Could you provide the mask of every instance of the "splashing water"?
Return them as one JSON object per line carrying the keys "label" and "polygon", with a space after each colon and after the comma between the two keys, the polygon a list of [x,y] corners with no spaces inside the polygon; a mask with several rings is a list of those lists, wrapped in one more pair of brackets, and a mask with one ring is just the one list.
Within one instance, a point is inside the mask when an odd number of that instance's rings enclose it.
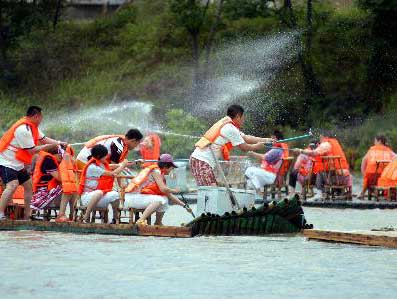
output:
{"label": "splashing water", "polygon": [[[200,115],[210,112],[222,110],[233,101],[237,101],[249,95],[249,107],[256,107],[259,103],[258,97],[254,92],[261,89],[268,99],[268,109],[272,108],[273,102],[269,95],[266,95],[266,89],[280,70],[294,58],[297,54],[295,41],[297,36],[296,32],[289,33],[280,33],[269,37],[257,39],[245,39],[237,41],[222,48],[215,52],[214,62],[211,67],[219,73],[204,83],[206,90],[201,100],[205,103],[204,107],[202,103],[193,103],[191,110]],[[193,95],[191,99],[196,99]]]}
{"label": "splashing water", "polygon": [[153,104],[141,102],[134,100],[130,101],[118,102],[109,105],[99,106],[78,111],[68,112],[62,115],[51,117],[43,122],[43,130],[47,133],[59,137],[60,135],[69,142],[83,142],[96,136],[107,134],[124,134],[129,128],[137,128],[145,134],[151,132],[155,132],[164,135],[171,135],[194,139],[199,138],[194,136],[174,133],[163,130],[161,126],[157,123],[152,114]]}

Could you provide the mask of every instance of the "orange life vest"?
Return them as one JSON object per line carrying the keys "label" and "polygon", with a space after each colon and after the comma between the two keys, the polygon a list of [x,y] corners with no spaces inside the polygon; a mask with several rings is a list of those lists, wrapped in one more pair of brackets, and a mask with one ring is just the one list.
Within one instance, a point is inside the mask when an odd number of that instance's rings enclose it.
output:
{"label": "orange life vest", "polygon": [[[298,173],[303,176],[305,177],[308,176],[311,171],[312,171],[314,163],[314,159],[310,158],[309,156],[305,155],[306,159],[303,159],[301,164],[299,167]],[[307,150],[310,150],[310,148],[307,148]]]}
{"label": "orange life vest", "polygon": [[0,140],[0,152],[2,152],[8,148],[9,150],[17,152],[15,156],[17,160],[22,162],[25,164],[31,164],[33,155],[28,151],[24,149],[19,148],[15,146],[11,145],[11,143],[15,136],[15,130],[21,125],[25,124],[31,128],[34,143],[37,147],[39,139],[39,131],[37,126],[33,123],[28,120],[27,117],[23,117],[11,126],[11,128],[4,134]]}
{"label": "orange life vest", "polygon": [[[161,142],[160,137],[156,134],[150,134],[149,136],[144,139],[150,138],[152,142],[152,147],[149,147],[143,144],[141,144],[140,148],[140,152],[143,159],[146,160],[158,160],[160,156],[160,152]],[[142,167],[146,167],[151,165],[154,163],[150,162],[145,162],[142,166]]]}
{"label": "orange life vest", "polygon": [[378,170],[376,170],[377,165],[376,161],[392,161],[394,154],[392,150],[388,147],[384,145],[374,145],[368,150],[367,155],[367,163],[366,167],[365,174],[375,173],[376,171],[379,173],[383,172],[378,167]]}
{"label": "orange life vest", "polygon": [[[285,159],[289,157],[289,153],[288,144],[286,143],[276,143],[274,146],[282,148],[283,150],[282,158]],[[283,166],[281,168],[280,173],[281,175],[285,175],[288,171],[289,170],[289,166],[287,164],[283,164]]]}
{"label": "orange life vest", "polygon": [[[142,189],[140,193],[142,194],[146,194],[164,196],[165,194],[160,189],[156,181],[152,181],[154,182],[151,182],[144,187]],[[164,176],[162,172],[161,175],[164,183],[166,184],[166,181]]]}
{"label": "orange life vest", "polygon": [[53,178],[49,181],[46,183],[41,183],[42,176],[46,175],[41,171],[41,167],[44,161],[47,157],[51,158],[54,162],[58,170],[59,166],[59,165],[55,156],[49,153],[44,151],[40,151],[39,153],[39,157],[36,163],[34,170],[32,182],[33,182],[33,192],[36,193],[39,187],[44,187],[46,186],[49,191],[52,189],[57,187],[59,183],[57,179]]}
{"label": "orange life vest", "polygon": [[276,165],[280,162],[278,160],[277,163],[272,165],[273,164],[269,164],[266,160],[263,160],[261,165],[261,169],[262,168],[265,170],[274,174],[277,174],[279,169],[277,167],[276,169]]}
{"label": "orange life vest", "polygon": [[393,186],[397,186],[397,158],[396,158],[386,166],[378,180],[378,185],[380,186],[384,186],[388,187]]}
{"label": "orange life vest", "polygon": [[345,170],[349,170],[349,166],[347,162],[345,154],[340,144],[337,139],[333,138],[327,138],[324,138],[323,142],[329,142],[331,145],[331,150],[326,154],[324,154],[320,156],[317,156],[313,159],[315,159],[313,171],[314,175],[324,171],[328,171],[329,170],[329,166],[324,166],[324,165],[321,158],[323,156],[339,156],[341,157],[340,162],[340,166],[335,166],[339,169]]}
{"label": "orange life vest", "polygon": [[76,175],[76,171],[77,169],[75,161],[73,157],[74,153],[74,150],[69,146],[67,146],[66,151],[60,164],[59,165],[60,179],[61,177],[63,193],[66,194],[70,194],[77,193],[78,191],[77,186]]}
{"label": "orange life vest", "polygon": [[88,161],[83,170],[80,178],[79,191],[78,191],[80,195],[84,193],[86,180],[97,180],[98,184],[95,190],[101,190],[105,193],[112,191],[113,187],[114,180],[112,176],[104,176],[104,175],[99,178],[88,178],[86,177],[87,169],[91,164],[95,164],[99,166],[103,163],[104,165],[106,171],[110,171],[110,168],[108,162],[104,163],[94,158],[93,158]]}
{"label": "orange life vest", "polygon": [[[228,115],[214,124],[204,135],[195,145],[195,146],[200,148],[202,149],[206,147],[215,142],[215,141],[219,136],[223,137],[221,134],[221,129],[226,125],[232,123],[235,127],[239,128]],[[230,160],[230,151],[232,150],[233,146],[231,142],[229,142],[224,145],[221,148],[224,160]]]}
{"label": "orange life vest", "polygon": [[150,165],[141,170],[137,176],[133,178],[126,188],[125,191],[126,192],[133,192],[138,191],[141,187],[147,180],[152,171],[157,169],[158,171],[159,169],[159,168],[157,164],[154,164]]}
{"label": "orange life vest", "polygon": [[117,163],[121,162],[127,157],[128,153],[128,148],[125,142],[124,143],[125,136],[123,135],[102,135],[89,140],[86,144],[85,142],[85,147],[89,149],[93,147],[99,143],[100,142],[108,139],[117,137],[122,139],[123,148],[122,152],[120,156],[119,162],[115,162]]}

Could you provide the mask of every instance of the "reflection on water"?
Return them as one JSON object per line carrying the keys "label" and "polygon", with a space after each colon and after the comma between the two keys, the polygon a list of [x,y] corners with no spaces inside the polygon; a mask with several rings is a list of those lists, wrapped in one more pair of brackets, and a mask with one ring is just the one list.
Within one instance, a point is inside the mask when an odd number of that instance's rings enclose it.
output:
{"label": "reflection on water", "polygon": [[[395,298],[397,291],[397,269],[397,250],[382,248],[308,241],[301,236],[235,237],[200,237],[188,239],[83,235],[21,231],[21,232],[0,232],[1,275],[0,288],[3,298],[104,298],[210,298],[366,298]],[[388,225],[396,225],[397,210],[348,210],[305,208],[307,219],[318,228],[329,229],[367,229]],[[189,220],[189,215],[180,207],[172,206],[165,216],[165,223],[176,225]]]}

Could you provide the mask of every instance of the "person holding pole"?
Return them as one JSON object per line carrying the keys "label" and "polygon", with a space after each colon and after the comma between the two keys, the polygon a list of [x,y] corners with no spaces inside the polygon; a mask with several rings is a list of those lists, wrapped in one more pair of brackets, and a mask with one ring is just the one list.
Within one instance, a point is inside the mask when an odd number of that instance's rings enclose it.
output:
{"label": "person holding pole", "polygon": [[91,154],[91,149],[96,145],[103,145],[107,148],[109,155],[108,159],[108,163],[112,163],[116,164],[122,162],[128,156],[128,152],[132,150],[138,146],[141,142],[143,138],[142,133],[137,129],[131,129],[124,135],[104,135],[96,137],[85,143],[84,148],[78,153],[76,162],[78,169],[82,170],[88,161],[88,158]]}
{"label": "person holding pole", "polygon": [[273,139],[269,138],[262,138],[243,134],[240,129],[244,122],[244,108],[235,104],[228,107],[227,111],[227,115],[213,125],[195,145],[196,147],[190,158],[190,165],[191,171],[196,181],[198,186],[217,186],[214,170],[217,166],[216,161],[219,157],[225,160],[231,159],[229,153],[234,147],[238,147],[241,151],[254,151],[264,149],[264,143],[273,143]]}
{"label": "person holding pole", "polygon": [[33,155],[41,151],[46,151],[54,147],[54,145],[64,145],[64,143],[45,136],[43,132],[38,128],[43,118],[42,109],[37,106],[31,106],[27,109],[26,116],[14,123],[8,131],[4,134],[0,140],[0,176],[6,187],[1,196],[0,201],[0,220],[6,219],[4,213],[7,206],[18,186],[22,185],[24,189],[24,200],[25,204],[24,219],[29,219],[30,215],[30,204],[32,197],[32,181],[27,169],[32,163]]}

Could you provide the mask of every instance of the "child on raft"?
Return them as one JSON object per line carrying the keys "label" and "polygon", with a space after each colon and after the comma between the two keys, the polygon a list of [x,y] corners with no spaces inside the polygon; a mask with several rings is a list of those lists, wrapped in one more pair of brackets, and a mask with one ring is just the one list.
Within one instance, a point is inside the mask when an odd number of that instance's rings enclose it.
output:
{"label": "child on raft", "polygon": [[142,215],[136,223],[143,225],[147,225],[147,219],[152,213],[156,212],[156,216],[155,225],[162,225],[162,221],[164,214],[168,207],[168,200],[185,208],[189,212],[193,211],[184,203],[177,198],[174,194],[179,192],[179,189],[175,189],[169,188],[166,184],[165,175],[168,175],[176,166],[171,155],[169,154],[162,154],[159,159],[157,164],[153,164],[143,169],[139,175],[130,182],[126,189],[124,207],[126,208],[145,209]]}
{"label": "child on raft", "polygon": [[[91,155],[87,163],[82,172],[80,180],[79,194],[81,195],[81,204],[88,207],[84,215],[82,222],[87,223],[93,209],[97,207],[106,208],[109,204],[118,205],[119,203],[119,193],[116,191],[112,191],[114,182],[114,177],[117,175],[127,166],[128,162],[125,158],[120,164],[108,164],[108,151],[106,147],[100,144],[97,144],[91,150]],[[118,213],[117,211],[113,213],[116,221],[119,221],[117,217]]]}

